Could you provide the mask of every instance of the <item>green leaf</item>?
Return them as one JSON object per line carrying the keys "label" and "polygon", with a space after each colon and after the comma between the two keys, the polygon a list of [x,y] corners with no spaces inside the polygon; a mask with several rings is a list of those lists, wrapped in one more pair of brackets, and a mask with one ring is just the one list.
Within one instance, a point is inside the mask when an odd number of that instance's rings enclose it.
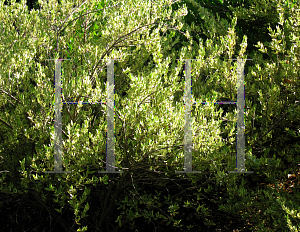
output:
{"label": "green leaf", "polygon": [[119,223],[119,227],[123,226],[122,225],[122,221],[121,218],[122,220],[122,215],[120,215],[116,218],[118,219],[114,222],[118,222]]}

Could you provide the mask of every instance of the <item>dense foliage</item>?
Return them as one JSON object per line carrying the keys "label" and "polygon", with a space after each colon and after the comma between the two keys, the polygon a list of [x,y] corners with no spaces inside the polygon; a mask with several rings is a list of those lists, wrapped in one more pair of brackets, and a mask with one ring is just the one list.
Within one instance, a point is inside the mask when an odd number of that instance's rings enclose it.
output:
{"label": "dense foliage", "polygon": [[[1,164],[0,171],[1,211],[4,216],[0,224],[5,230],[22,231],[187,231],[239,230],[244,231],[300,231],[299,180],[293,181],[293,188],[280,186],[291,172],[297,180],[300,148],[299,143],[300,126],[299,89],[299,2],[273,1],[205,1],[181,0],[146,1],[134,0],[121,2],[112,0],[92,1],[40,1],[28,10],[25,1],[5,3],[0,0],[0,55],[0,152]],[[105,170],[106,130],[106,106],[98,104],[84,105],[63,105],[63,167],[72,173],[57,174],[45,173],[54,169],[53,84],[54,60],[59,58],[70,59],[62,61],[62,96],[64,101],[106,101],[106,58],[120,58],[114,60],[115,88],[115,104],[116,166],[124,172],[120,174],[98,174],[97,170]],[[245,61],[245,100],[246,168],[254,174],[229,174],[236,168],[235,121],[236,109],[233,105],[196,104],[192,107],[193,149],[193,169],[203,173],[191,174],[174,174],[183,169],[184,109],[183,103],[185,79],[184,59],[192,59],[192,70],[193,98],[197,101],[236,101],[237,62],[231,58],[253,59]]]}

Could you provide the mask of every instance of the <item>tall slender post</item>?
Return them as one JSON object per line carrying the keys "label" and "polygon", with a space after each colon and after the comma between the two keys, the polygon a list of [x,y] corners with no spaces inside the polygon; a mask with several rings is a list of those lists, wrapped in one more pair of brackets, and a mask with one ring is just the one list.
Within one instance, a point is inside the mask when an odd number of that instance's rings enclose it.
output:
{"label": "tall slender post", "polygon": [[229,173],[253,173],[253,171],[245,171],[245,134],[244,136],[245,130],[244,116],[245,104],[245,94],[244,73],[244,64],[242,60],[243,59],[238,58],[237,61],[237,70],[238,74],[237,87],[237,124],[236,145],[237,152],[236,159],[236,171],[229,171]]}
{"label": "tall slender post", "polygon": [[[236,171],[229,171],[229,173],[253,173],[253,171],[245,171],[245,138],[244,134],[245,128],[244,120],[245,98],[244,70],[244,64],[242,61],[243,59],[238,58],[238,67],[237,96],[237,102],[231,101],[214,102],[214,104],[237,104],[237,140],[236,142],[237,146],[236,167]],[[184,171],[174,171],[177,173],[201,173],[201,171],[192,171],[192,137],[191,114],[191,60],[197,60],[195,59],[186,59],[185,66],[186,77],[185,80],[185,124],[184,133],[185,131],[184,142]],[[209,104],[209,102],[203,102],[200,104]],[[193,102],[193,104],[197,104],[197,102]],[[252,60],[251,58],[246,60]]]}
{"label": "tall slender post", "polygon": [[174,171],[177,173],[201,173],[201,171],[192,171],[192,150],[193,146],[192,139],[192,135],[191,114],[191,103],[192,105],[191,98],[191,90],[192,92],[191,86],[192,82],[191,77],[191,59],[186,59],[185,62],[185,100],[184,98],[185,106],[185,116],[184,137],[184,171]]}
{"label": "tall slender post", "polygon": [[61,78],[61,63],[62,59],[56,59],[55,62],[55,77],[54,75],[55,83],[55,104],[54,106],[55,114],[54,129],[55,127],[54,146],[54,171],[46,171],[46,173],[70,173],[70,171],[62,171],[62,118],[61,114],[62,106],[61,95],[62,91]]}
{"label": "tall slender post", "polygon": [[106,171],[98,171],[98,173],[123,173],[123,171],[115,171],[115,146],[114,125],[114,59],[109,59],[107,63],[107,100],[106,104],[107,108],[107,129],[106,158]]}
{"label": "tall slender post", "polygon": [[186,78],[185,79],[185,114],[184,141],[184,153],[185,155],[184,160],[185,158],[184,165],[184,170],[187,172],[192,172],[192,150],[193,146],[192,141],[192,137],[191,116],[191,60],[186,60],[185,63]]}

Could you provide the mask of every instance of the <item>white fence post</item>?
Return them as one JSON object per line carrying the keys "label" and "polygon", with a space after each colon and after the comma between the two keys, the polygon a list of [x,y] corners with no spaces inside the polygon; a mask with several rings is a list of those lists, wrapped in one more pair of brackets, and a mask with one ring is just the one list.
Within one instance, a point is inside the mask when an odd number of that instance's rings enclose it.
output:
{"label": "white fence post", "polygon": [[[114,139],[115,141],[114,130],[114,59],[109,59],[107,66],[107,104],[106,102],[107,110],[107,141],[106,145],[107,149],[106,162],[106,171],[98,171],[98,173],[123,173],[123,171],[115,171],[115,153],[114,155],[115,148]],[[78,102],[62,102],[61,97],[62,90],[61,71],[61,61],[64,59],[55,60],[55,107],[54,105],[55,112],[54,129],[55,127],[54,146],[54,171],[46,171],[46,173],[69,173],[72,171],[62,171],[62,115],[61,117],[62,104],[78,104]],[[81,104],[91,104],[88,102],[82,102]],[[101,104],[104,102],[96,102]],[[53,60],[52,58],[48,60]]]}
{"label": "white fence post", "polygon": [[54,107],[55,113],[54,127],[55,131],[54,142],[54,171],[46,171],[46,173],[70,173],[70,171],[63,171],[62,168],[62,118],[61,114],[62,106],[61,95],[62,91],[61,70],[61,63],[62,59],[55,59],[55,77],[54,75],[55,83],[55,103]]}
{"label": "white fence post", "polygon": [[[244,120],[245,98],[244,72],[244,63],[242,63],[242,59],[238,58],[238,70],[237,90],[237,102],[230,101],[214,102],[214,104],[237,104],[237,140],[236,171],[229,171],[229,173],[253,173],[253,171],[245,171],[245,138],[244,134],[245,128]],[[201,171],[192,171],[192,150],[193,146],[192,139],[191,113],[191,92],[192,88],[191,83],[191,60],[198,60],[196,59],[185,59],[185,100],[185,109],[184,146],[184,171],[175,171],[175,173],[201,173]],[[200,104],[208,104],[208,102],[203,102]],[[194,105],[198,102],[193,102]],[[251,58],[246,60],[252,60]]]}

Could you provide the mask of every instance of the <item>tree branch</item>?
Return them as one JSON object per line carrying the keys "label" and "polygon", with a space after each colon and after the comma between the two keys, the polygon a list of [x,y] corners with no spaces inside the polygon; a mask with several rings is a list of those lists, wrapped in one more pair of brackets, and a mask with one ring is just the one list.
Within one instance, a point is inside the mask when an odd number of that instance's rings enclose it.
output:
{"label": "tree branch", "polygon": [[17,99],[13,96],[7,92],[5,91],[1,88],[0,87],[0,91],[7,95],[18,102],[22,104],[22,102],[21,101]]}
{"label": "tree branch", "polygon": [[[111,51],[115,46],[117,44],[120,42],[124,41],[127,37],[140,29],[141,29],[148,26],[156,24],[159,24],[159,22],[155,22],[153,23],[147,24],[143,26],[141,26],[126,34],[122,36],[121,36],[114,42],[112,44],[106,51],[102,56],[98,62],[94,67],[90,75],[90,80],[92,79],[92,75],[93,76],[96,69],[105,56],[106,55],[110,53]],[[168,20],[163,20],[165,21],[169,21],[172,19],[166,19]],[[120,40],[124,38],[124,40],[120,41]]]}
{"label": "tree branch", "polygon": [[148,155],[158,151],[160,150],[167,149],[173,147],[182,147],[185,145],[181,144],[179,145],[174,145],[168,146],[154,150],[148,152],[143,155],[141,160],[138,162],[142,162]]}
{"label": "tree branch", "polygon": [[13,130],[13,127],[0,118],[0,122],[1,122],[11,129]]}
{"label": "tree branch", "polygon": [[[108,191],[108,192],[106,195],[104,206],[104,208],[102,211],[101,217],[99,223],[97,223],[97,228],[102,228],[104,223],[104,220],[106,220],[108,215],[109,215],[114,211],[112,211],[115,206],[115,200],[119,197],[120,193],[120,191],[124,188],[124,184],[126,179],[129,174],[127,171],[123,176],[122,174],[122,178],[118,184],[114,184],[111,179],[110,184]],[[111,193],[113,185],[117,186],[116,192],[114,196],[112,198],[109,205],[108,206],[108,201],[109,197],[111,197],[110,193]]]}
{"label": "tree branch", "polygon": [[[251,146],[252,148],[259,142],[271,131],[277,126],[277,124],[283,120],[289,112],[290,111],[286,111],[273,125],[269,128],[267,132],[266,132],[257,139]],[[292,110],[295,109],[300,102],[299,100],[293,107]]]}
{"label": "tree branch", "polygon": [[[81,17],[82,17],[91,13],[97,12],[102,10],[114,7],[115,7],[120,3],[118,3],[113,6],[107,7],[97,10],[91,11],[81,15],[76,18],[72,20],[62,29],[62,27],[65,23],[66,21],[70,16],[71,15],[76,11],[76,9],[66,17],[66,18],[59,30],[59,32],[65,30],[66,27],[70,25],[69,24],[78,19]],[[76,8],[78,8],[86,2],[86,1],[84,2],[79,6]]]}
{"label": "tree branch", "polygon": [[200,188],[204,186],[209,183],[211,183],[213,182],[209,179],[207,179],[206,182],[203,183],[198,185],[187,188],[176,194],[171,197],[171,200],[173,200],[177,198],[185,193],[193,190],[196,189]]}

